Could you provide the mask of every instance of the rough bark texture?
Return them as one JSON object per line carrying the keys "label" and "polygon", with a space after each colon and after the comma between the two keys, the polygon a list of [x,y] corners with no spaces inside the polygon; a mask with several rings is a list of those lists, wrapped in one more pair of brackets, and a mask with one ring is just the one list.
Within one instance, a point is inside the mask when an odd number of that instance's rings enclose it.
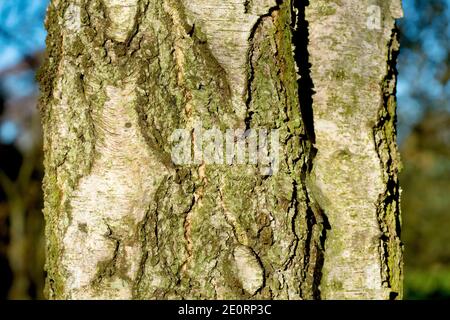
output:
{"label": "rough bark texture", "polygon": [[[143,299],[244,299],[401,298],[401,256],[397,173],[398,161],[395,140],[395,57],[397,48],[393,18],[399,17],[399,1],[348,0],[301,2],[266,0],[52,0],[47,13],[48,57],[39,75],[42,91],[40,106],[43,120],[46,176],[44,181],[47,248],[47,297],[54,299],[102,298]],[[172,162],[170,136],[176,128],[193,128],[199,119],[205,128],[280,129],[279,173],[269,176],[260,175],[257,165],[205,165],[175,166]],[[366,10],[371,3],[380,5],[383,15],[382,30],[368,30]]]}

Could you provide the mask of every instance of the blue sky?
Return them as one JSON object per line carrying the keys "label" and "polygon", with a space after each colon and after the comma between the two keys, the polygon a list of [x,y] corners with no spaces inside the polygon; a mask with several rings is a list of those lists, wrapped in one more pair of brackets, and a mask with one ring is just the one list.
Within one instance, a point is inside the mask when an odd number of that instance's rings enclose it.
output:
{"label": "blue sky", "polygon": [[1,28],[0,35],[0,70],[11,65],[16,63],[22,59],[24,53],[28,53],[43,49],[45,46],[45,38],[46,34],[43,23],[48,0],[0,0],[0,24]]}
{"label": "blue sky", "polygon": [[[24,56],[44,49],[46,33],[43,24],[48,0],[0,0],[0,71],[14,65],[23,60]],[[0,84],[0,90],[10,98],[19,98],[32,94],[37,88],[34,80],[35,76],[33,71],[27,71],[16,74],[1,79]],[[0,123],[0,142],[6,144],[14,143],[16,140],[24,131],[18,123],[11,119],[3,119]]]}
{"label": "blue sky", "polygon": [[400,142],[408,134],[412,126],[419,121],[427,108],[446,110],[450,112],[450,83],[444,84],[439,80],[440,73],[447,68],[446,63],[449,48],[450,30],[450,0],[443,1],[444,7],[442,14],[431,18],[429,23],[424,23],[425,19],[422,15],[425,10],[416,8],[417,3],[423,6],[431,3],[430,1],[422,0],[423,2],[411,0],[403,0],[403,5],[406,17],[399,22],[402,32],[410,39],[414,40],[422,49],[418,51],[410,50],[403,46],[400,52],[398,67],[399,74],[397,92]]}

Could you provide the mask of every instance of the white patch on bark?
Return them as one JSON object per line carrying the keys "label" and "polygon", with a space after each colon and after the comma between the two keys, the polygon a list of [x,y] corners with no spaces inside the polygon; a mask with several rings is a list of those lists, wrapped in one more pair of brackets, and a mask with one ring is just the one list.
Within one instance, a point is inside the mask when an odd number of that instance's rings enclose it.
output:
{"label": "white patch on bark", "polygon": [[67,30],[72,31],[79,31],[81,28],[81,10],[79,5],[72,3],[70,3],[67,8],[64,15],[64,25]]}
{"label": "white patch on bark", "polygon": [[234,255],[237,271],[238,269],[238,276],[241,282],[244,289],[250,294],[254,294],[262,287],[264,279],[264,272],[254,253],[247,247],[241,245],[236,247],[234,251]]}
{"label": "white patch on bark", "polygon": [[[137,275],[141,254],[141,245],[137,240],[137,227],[144,218],[158,182],[165,171],[164,167],[151,155],[138,127],[138,116],[133,107],[135,98],[133,85],[126,84],[121,88],[109,86],[105,89],[109,98],[99,114],[93,114],[97,139],[96,149],[97,155],[92,168],[91,174],[81,179],[78,189],[71,201],[71,219],[64,238],[64,256],[62,260],[69,275],[66,285],[67,292],[71,293],[71,298],[115,298],[126,299],[131,298],[133,281]],[[101,266],[109,263],[111,269],[123,268],[127,273],[119,276],[114,273],[97,280]],[[92,284],[96,280],[99,287],[105,288],[95,293]]]}
{"label": "white patch on bark", "polygon": [[107,12],[108,18],[110,23],[107,30],[107,33],[109,37],[119,42],[125,42],[129,36],[135,24],[135,18],[137,13],[138,7],[138,0],[104,0],[105,5]]}

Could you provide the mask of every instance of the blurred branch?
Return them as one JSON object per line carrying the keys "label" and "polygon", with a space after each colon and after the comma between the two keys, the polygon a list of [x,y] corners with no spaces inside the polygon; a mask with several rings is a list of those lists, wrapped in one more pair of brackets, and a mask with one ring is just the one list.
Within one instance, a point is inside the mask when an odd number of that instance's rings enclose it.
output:
{"label": "blurred branch", "polygon": [[4,170],[0,170],[0,185],[3,189],[5,193],[8,198],[13,198],[15,195],[15,189],[16,191],[15,185],[12,181],[3,171]]}
{"label": "blurred branch", "polygon": [[23,161],[16,182],[12,181],[3,171],[0,171],[0,186],[4,189],[7,196],[9,205],[10,237],[10,245],[8,249],[8,255],[10,266],[14,276],[12,285],[9,295],[11,299],[25,299],[29,298],[29,294],[30,280],[28,274],[28,268],[29,264],[28,257],[28,249],[33,240],[27,232],[27,214],[28,206],[33,194],[28,190],[31,186],[32,175],[37,165],[37,150],[33,150],[28,154],[24,155]]}

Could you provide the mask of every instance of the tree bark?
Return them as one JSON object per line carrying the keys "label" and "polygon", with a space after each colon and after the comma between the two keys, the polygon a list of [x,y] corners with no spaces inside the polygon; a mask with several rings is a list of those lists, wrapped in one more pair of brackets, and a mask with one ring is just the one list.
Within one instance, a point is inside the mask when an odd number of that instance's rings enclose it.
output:
{"label": "tree bark", "polygon": [[[395,139],[395,59],[398,48],[394,20],[402,15],[399,0],[384,1],[356,0],[317,1],[265,0],[78,0],[51,0],[45,24],[48,30],[46,61],[38,76],[42,92],[40,104],[44,132],[45,172],[44,184],[47,249],[46,295],[52,299],[116,298],[127,299],[322,299],[345,298],[378,299],[401,298],[402,271],[397,150]],[[261,166],[250,164],[209,165],[202,161],[180,166],[171,160],[171,135],[178,128],[190,130],[193,143],[200,143],[195,127],[199,122],[207,129],[278,129],[280,147],[276,173],[261,175]],[[379,26],[369,24],[371,6],[380,9]]]}

